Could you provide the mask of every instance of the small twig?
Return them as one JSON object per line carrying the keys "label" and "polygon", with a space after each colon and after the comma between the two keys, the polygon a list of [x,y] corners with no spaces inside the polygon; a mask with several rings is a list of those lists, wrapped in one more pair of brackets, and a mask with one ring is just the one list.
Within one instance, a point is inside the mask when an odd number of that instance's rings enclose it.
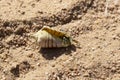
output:
{"label": "small twig", "polygon": [[105,11],[105,16],[108,16],[108,4],[110,0],[106,0],[106,4]]}

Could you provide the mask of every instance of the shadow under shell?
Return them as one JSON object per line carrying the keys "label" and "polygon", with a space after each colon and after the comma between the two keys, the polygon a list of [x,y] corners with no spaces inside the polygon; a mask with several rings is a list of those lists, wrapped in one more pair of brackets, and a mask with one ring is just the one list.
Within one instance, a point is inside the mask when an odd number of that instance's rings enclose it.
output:
{"label": "shadow under shell", "polygon": [[56,58],[63,54],[69,55],[72,51],[76,51],[76,47],[73,45],[72,45],[68,47],[56,48],[41,48],[39,52],[41,53],[43,57],[49,60]]}

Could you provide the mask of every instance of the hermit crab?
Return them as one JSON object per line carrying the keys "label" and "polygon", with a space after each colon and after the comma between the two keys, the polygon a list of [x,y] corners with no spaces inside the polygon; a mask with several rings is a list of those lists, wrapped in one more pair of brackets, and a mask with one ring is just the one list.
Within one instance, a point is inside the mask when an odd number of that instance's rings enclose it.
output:
{"label": "hermit crab", "polygon": [[74,42],[77,43],[79,42],[75,40],[71,38],[71,37],[64,33],[60,31],[55,30],[47,26],[44,26],[42,29],[35,33],[30,36],[35,39],[35,42],[39,47],[44,48],[54,48],[67,47],[71,45],[73,41]]}

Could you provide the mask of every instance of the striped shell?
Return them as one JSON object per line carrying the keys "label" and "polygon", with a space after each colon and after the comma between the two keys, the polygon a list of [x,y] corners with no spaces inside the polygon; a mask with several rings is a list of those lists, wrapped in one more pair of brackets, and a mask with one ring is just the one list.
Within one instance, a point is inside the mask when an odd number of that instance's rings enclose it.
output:
{"label": "striped shell", "polygon": [[57,31],[53,29],[52,29],[49,27],[43,27],[42,29],[37,32],[38,33],[33,34],[33,36],[35,39],[37,43],[37,45],[38,45],[42,48],[50,48],[63,47],[67,47],[71,45],[71,41],[72,41],[70,37],[66,35],[66,34],[59,31]]}

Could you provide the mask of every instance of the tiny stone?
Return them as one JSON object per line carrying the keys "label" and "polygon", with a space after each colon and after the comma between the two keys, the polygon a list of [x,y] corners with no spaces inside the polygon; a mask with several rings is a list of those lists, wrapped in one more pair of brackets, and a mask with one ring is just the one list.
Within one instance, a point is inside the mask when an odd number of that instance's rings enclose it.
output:
{"label": "tiny stone", "polygon": [[82,16],[83,15],[78,15],[77,17],[79,20]]}
{"label": "tiny stone", "polygon": [[55,64],[53,64],[52,67],[55,67]]}
{"label": "tiny stone", "polygon": [[82,76],[87,77],[89,77],[89,75],[90,74],[86,73]]}
{"label": "tiny stone", "polygon": [[112,67],[112,72],[116,72],[116,68],[114,67]]}
{"label": "tiny stone", "polygon": [[94,49],[96,48],[92,48],[92,51],[96,50]]}
{"label": "tiny stone", "polygon": [[37,66],[40,66],[40,63],[37,63]]}

